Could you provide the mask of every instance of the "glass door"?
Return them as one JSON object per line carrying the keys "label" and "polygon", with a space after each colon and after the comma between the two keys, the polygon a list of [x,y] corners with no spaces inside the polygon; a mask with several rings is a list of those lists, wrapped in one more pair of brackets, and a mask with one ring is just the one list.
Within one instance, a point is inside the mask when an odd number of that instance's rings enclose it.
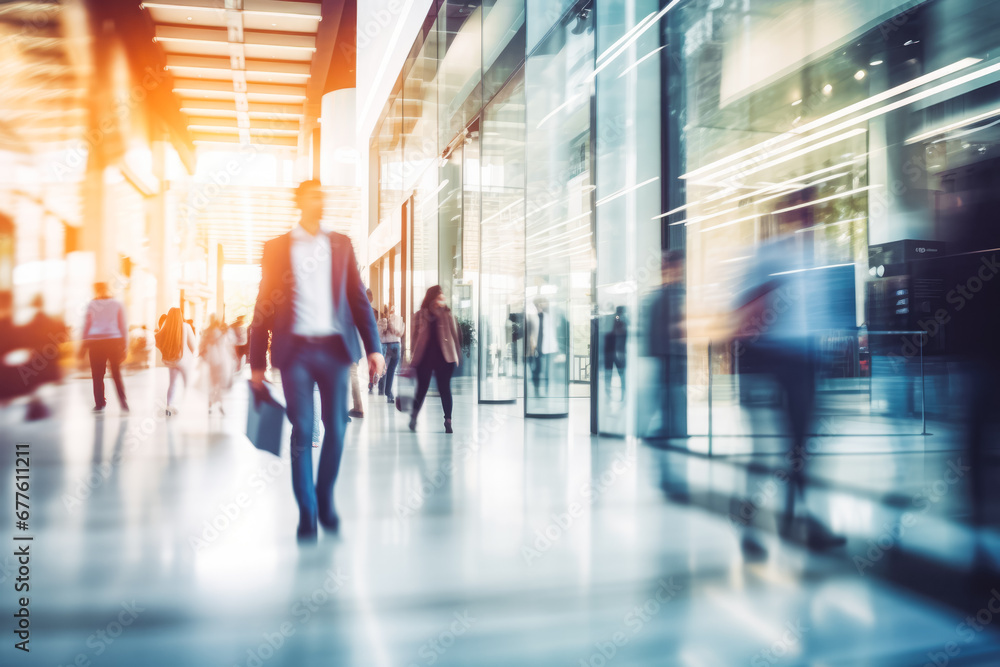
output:
{"label": "glass door", "polygon": [[481,246],[479,344],[479,399],[480,403],[513,402],[520,396],[524,375],[524,283],[525,257],[524,228],[525,198],[525,91],[523,68],[490,103],[483,112],[481,158],[482,166],[480,242]]}

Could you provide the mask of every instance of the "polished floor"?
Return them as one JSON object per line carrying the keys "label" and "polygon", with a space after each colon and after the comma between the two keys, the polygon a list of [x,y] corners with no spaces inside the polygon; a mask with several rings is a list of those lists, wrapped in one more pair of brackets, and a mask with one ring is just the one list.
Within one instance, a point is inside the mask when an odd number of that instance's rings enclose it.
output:
{"label": "polished floor", "polygon": [[[992,623],[1000,595],[988,586],[970,593],[982,596],[982,613],[967,621],[968,612],[879,572],[895,552],[925,556],[925,578],[967,556],[957,496],[950,487],[907,534],[880,541],[883,527],[907,507],[897,499],[936,481],[948,462],[948,452],[894,454],[889,442],[882,457],[818,456],[813,472],[820,481],[809,495],[809,511],[851,538],[847,547],[821,555],[781,541],[758,519],[766,556],[749,560],[739,548],[744,533],[729,517],[733,499],[754,497],[760,515],[780,506],[780,492],[769,491],[767,460],[749,469],[737,457],[715,460],[659,449],[631,440],[592,437],[587,430],[586,400],[565,420],[523,420],[516,406],[476,406],[468,394],[457,397],[454,436],[442,433],[437,399],[430,399],[415,435],[392,407],[369,395],[365,418],[352,421],[336,495],[343,529],[306,547],[298,545],[288,462],[254,450],[243,437],[245,388],[240,381],[226,400],[226,416],[207,414],[203,390],[192,386],[178,416],[168,419],[161,412],[166,379],[162,371],[145,371],[126,377],[133,412],[126,417],[113,404],[101,418],[89,413],[89,380],[75,378],[51,390],[54,418],[25,423],[23,404],[10,405],[0,413],[1,495],[14,497],[14,442],[30,443],[30,514],[31,556],[31,653],[13,650],[16,639],[5,626],[1,665],[376,665],[674,665],[688,667],[751,665],[871,666],[1000,665],[1000,636]],[[9,620],[15,608],[14,512],[5,510],[0,519],[6,544],[0,557],[1,605]],[[834,450],[858,445],[831,436],[822,446]],[[874,567],[857,567],[857,556],[871,558]]]}

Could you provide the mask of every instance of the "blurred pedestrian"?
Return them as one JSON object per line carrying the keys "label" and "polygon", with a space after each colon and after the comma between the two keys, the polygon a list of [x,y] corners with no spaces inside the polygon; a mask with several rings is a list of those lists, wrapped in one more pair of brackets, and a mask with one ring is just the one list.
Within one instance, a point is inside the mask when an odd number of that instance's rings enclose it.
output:
{"label": "blurred pedestrian", "polygon": [[561,351],[559,339],[559,328],[556,315],[551,312],[549,301],[546,297],[540,296],[535,298],[533,302],[534,310],[529,309],[528,357],[531,361],[532,375],[532,383],[537,397],[549,395],[551,370],[554,357]]}
{"label": "blurred pedestrian", "polygon": [[[374,306],[374,296],[371,288],[366,288],[366,296],[372,310],[374,319],[377,323],[380,318],[379,310]],[[371,377],[368,386],[368,393],[372,395],[376,381],[382,379]]]}
{"label": "blurred pedestrian", "polygon": [[104,282],[96,282],[94,286],[95,298],[88,303],[82,335],[83,341],[89,355],[92,374],[93,392],[95,403],[94,412],[102,413],[106,405],[104,379],[106,370],[109,364],[122,411],[127,413],[129,408],[127,403],[125,389],[121,373],[121,365],[127,352],[128,332],[124,306],[118,301],[112,298],[108,284]]}
{"label": "blurred pedestrian", "polygon": [[178,410],[176,402],[178,386],[183,383],[185,390],[188,385],[192,370],[193,361],[196,353],[195,334],[190,324],[184,320],[179,308],[171,308],[166,315],[161,316],[158,329],[155,335],[156,344],[161,353],[164,365],[169,368],[169,378],[166,413],[167,417],[178,415]]}
{"label": "blurred pedestrian", "polygon": [[222,396],[232,385],[235,368],[235,362],[234,335],[224,322],[213,314],[210,318],[209,324],[202,334],[199,354],[208,366],[208,412],[212,412],[214,406],[218,405],[219,413],[225,415],[222,403]]}
{"label": "blurred pedestrian", "polygon": [[233,336],[233,340],[236,363],[235,371],[239,372],[242,368],[244,361],[247,357],[249,351],[248,336],[244,315],[240,315],[234,321],[230,327]]}
{"label": "blurred pedestrian", "polygon": [[[752,374],[746,381],[751,384],[755,378],[767,378],[778,390],[785,424],[790,433],[789,450],[785,458],[789,463],[785,508],[779,531],[786,536],[796,536],[796,507],[801,506],[803,533],[801,540],[816,548],[842,545],[845,540],[829,531],[821,522],[810,515],[805,500],[806,462],[808,458],[805,448],[815,409],[817,373],[818,321],[810,321],[810,312],[823,312],[829,299],[818,276],[809,271],[812,280],[807,290],[807,270],[815,267],[812,252],[812,234],[804,233],[806,219],[794,214],[775,220],[777,231],[758,246],[741,280],[734,310],[736,337],[733,353],[738,357],[742,374]],[[752,555],[762,551],[748,523],[743,543],[744,550]]]}
{"label": "blurred pedestrian", "polygon": [[402,318],[395,314],[394,306],[388,305],[383,307],[382,317],[378,320],[378,328],[387,366],[385,374],[379,379],[379,395],[385,395],[388,403],[394,403],[393,386],[393,381],[400,358],[401,338],[405,330],[405,324]]}
{"label": "blurred pedestrian", "polygon": [[45,384],[61,381],[60,365],[61,347],[69,339],[67,327],[61,319],[49,316],[45,311],[43,297],[39,294],[34,297],[32,304],[36,311],[34,316],[22,329],[22,340],[30,352],[29,360],[21,372],[22,379],[32,397],[29,403],[27,414],[28,420],[40,419],[48,416],[51,412],[38,395],[37,390]]}
{"label": "blurred pedestrian", "polygon": [[442,289],[438,284],[427,290],[420,309],[413,317],[413,348],[411,364],[416,369],[417,387],[409,429],[415,430],[418,415],[429,388],[432,373],[436,380],[443,406],[445,433],[452,433],[452,415],[453,401],[450,383],[451,378],[461,359],[461,338],[457,323],[446,303],[446,299]]}
{"label": "blurred pedestrian", "polygon": [[[299,510],[298,538],[309,542],[317,538],[318,523],[335,532],[340,524],[334,502],[334,486],[340,467],[346,424],[348,377],[352,363],[362,355],[359,334],[367,352],[369,374],[378,374],[384,367],[375,319],[365,299],[357,261],[350,240],[342,234],[324,232],[320,225],[324,204],[324,192],[318,180],[301,182],[294,195],[300,214],[299,224],[291,231],[265,243],[261,260],[262,274],[250,336],[251,387],[256,394],[266,390],[263,385],[266,368],[265,356],[270,332],[273,363],[281,372],[288,417],[292,425],[291,444],[292,485]],[[324,434],[315,481],[313,473],[314,392],[319,387]]]}
{"label": "blurred pedestrian", "polygon": [[604,336],[605,391],[607,398],[611,397],[613,375],[616,368],[620,379],[620,401],[624,403],[626,391],[626,353],[628,329],[625,306],[618,306],[612,320],[610,329]]}

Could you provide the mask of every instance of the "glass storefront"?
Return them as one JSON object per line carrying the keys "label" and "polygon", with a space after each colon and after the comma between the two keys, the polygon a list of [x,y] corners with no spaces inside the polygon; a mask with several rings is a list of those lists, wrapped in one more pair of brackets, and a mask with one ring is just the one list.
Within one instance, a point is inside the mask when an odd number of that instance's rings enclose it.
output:
{"label": "glass storefront", "polygon": [[[952,353],[946,336],[925,337],[923,351],[896,332],[925,329],[926,318],[948,309],[931,254],[952,254],[963,223],[973,218],[968,205],[996,198],[984,189],[995,146],[998,64],[991,54],[1000,17],[998,5],[959,0],[860,2],[682,2],[665,17],[663,40],[669,47],[668,106],[671,184],[664,220],[684,246],[688,315],[688,430],[691,435],[737,436],[786,433],[782,420],[752,417],[781,411],[772,389],[746,380],[765,369],[754,369],[722,325],[768,254],[781,244],[801,261],[799,268],[770,274],[801,273],[804,321],[818,342],[817,431],[827,433],[919,433],[928,412],[947,403],[943,356]],[[997,246],[982,218],[967,224],[976,240],[964,249],[971,251]],[[714,439],[714,452],[742,452],[752,444],[743,437]],[[777,337],[767,326],[781,327],[780,317],[759,321],[753,338]],[[695,438],[690,446],[703,450],[712,445]]]}
{"label": "glass storefront", "polygon": [[819,402],[825,428],[906,430],[927,417],[927,396],[939,389],[936,356],[947,352],[944,336],[929,342],[923,368],[882,332],[916,328],[940,298],[902,257],[914,243],[925,253],[1000,245],[969,211],[989,206],[1000,66],[991,55],[1000,5],[962,0],[671,0],[485,0],[473,3],[436,1],[371,143],[378,158],[378,221],[406,215],[404,253],[414,308],[429,285],[441,283],[462,326],[477,342],[467,350],[480,401],[523,401],[527,416],[565,416],[581,398],[596,432],[625,436],[686,437],[690,447],[707,451],[706,436],[720,436],[714,451],[741,451],[743,436],[781,429],[747,417],[757,405],[777,410],[767,392],[742,379],[752,367],[734,343],[733,307],[766,253],[784,241],[802,266],[779,274],[803,272],[806,320],[820,341]]}

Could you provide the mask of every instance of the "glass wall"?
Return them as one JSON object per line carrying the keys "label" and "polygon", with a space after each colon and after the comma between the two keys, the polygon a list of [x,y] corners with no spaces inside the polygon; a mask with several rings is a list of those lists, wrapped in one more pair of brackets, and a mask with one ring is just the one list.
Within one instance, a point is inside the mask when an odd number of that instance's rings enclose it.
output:
{"label": "glass wall", "polygon": [[524,289],[525,135],[525,89],[522,69],[484,110],[482,123],[481,258],[479,377],[479,397],[482,402],[515,401],[521,394],[525,365],[524,352]]}
{"label": "glass wall", "polygon": [[659,399],[663,392],[655,361],[646,353],[648,337],[660,335],[661,324],[650,321],[649,306],[660,288],[661,227],[652,220],[661,213],[660,104],[660,31],[648,19],[660,9],[656,0],[640,0],[630,3],[597,3],[598,73],[596,79],[596,232],[597,257],[596,294],[597,363],[594,401],[600,433],[619,435],[658,432],[666,418]]}
{"label": "glass wall", "polygon": [[525,312],[526,355],[530,366],[525,394],[527,416],[557,416],[569,414],[571,379],[581,385],[581,396],[589,395],[592,285],[594,261],[592,221],[593,197],[591,130],[591,89],[594,66],[594,36],[593,15],[589,12],[567,14],[538,47],[528,55],[525,69],[526,111],[526,167],[527,177],[525,234],[526,259]]}
{"label": "glass wall", "polygon": [[[788,0],[767,3],[768,12],[755,12],[763,3],[708,3],[680,2],[662,21],[670,66],[664,125],[668,130],[669,198],[660,217],[686,248],[685,278],[688,296],[689,431],[693,435],[783,434],[786,430],[776,387],[759,379],[769,374],[733,337],[752,330],[754,341],[788,340],[793,328],[817,344],[818,431],[849,433],[921,433],[921,421],[948,405],[944,359],[955,352],[956,336],[926,336],[922,364],[916,346],[898,332],[921,329],[929,314],[949,313],[939,257],[996,247],[1000,235],[978,215],[997,198],[991,184],[997,139],[994,129],[1000,93],[994,80],[1000,5],[956,0],[816,3]],[[747,295],[765,274],[790,286],[789,316],[769,313],[754,326],[743,319]],[[753,443],[743,438],[716,439],[713,451],[743,452]],[[707,442],[695,439],[692,446],[706,450]]]}

